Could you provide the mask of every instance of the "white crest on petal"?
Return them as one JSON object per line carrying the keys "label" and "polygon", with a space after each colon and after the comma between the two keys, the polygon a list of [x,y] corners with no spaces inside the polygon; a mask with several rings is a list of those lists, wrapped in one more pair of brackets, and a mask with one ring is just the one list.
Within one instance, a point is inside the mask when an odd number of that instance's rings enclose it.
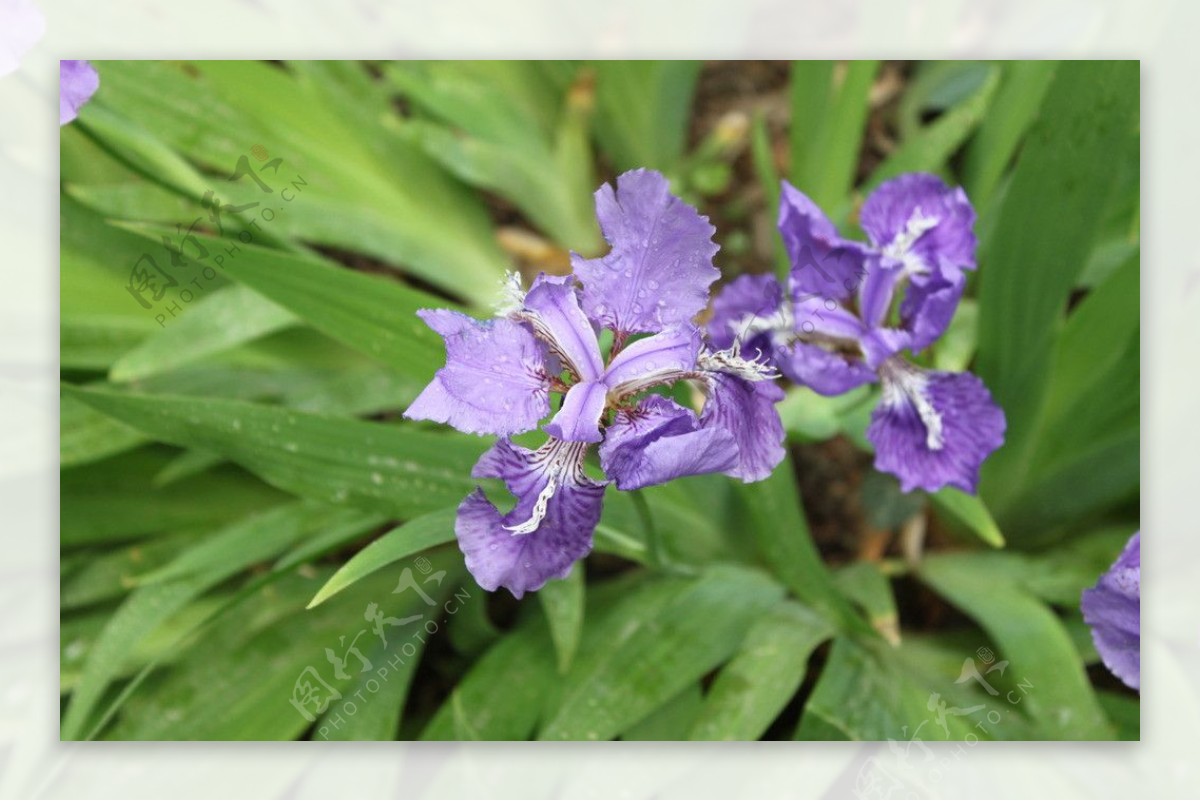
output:
{"label": "white crest on petal", "polygon": [[928,382],[927,374],[922,370],[909,364],[899,357],[892,357],[879,366],[883,389],[881,401],[885,405],[895,407],[903,403],[910,403],[916,411],[926,430],[926,444],[929,449],[934,451],[941,450],[944,446],[943,417],[931,404],[926,393]]}
{"label": "white crest on petal", "polygon": [[586,475],[583,465],[589,443],[571,442],[552,437],[533,453],[532,464],[536,470],[547,477],[547,483],[539,493],[529,518],[525,522],[512,526],[503,526],[515,536],[529,534],[537,531],[548,512],[548,505],[555,494],[564,484],[585,485],[595,485],[600,484]]}
{"label": "white crest on petal", "polygon": [[779,344],[791,339],[795,333],[795,323],[791,300],[786,298],[772,314],[766,316],[752,313],[748,313],[734,321],[730,321],[729,325],[735,336],[735,347],[741,348],[739,344],[763,333],[769,333],[774,341]]}
{"label": "white crest on petal", "polygon": [[532,533],[539,527],[547,512],[549,501],[553,496],[556,489],[556,476],[551,476],[545,486],[539,494],[532,511],[529,519],[516,526],[504,526],[515,535],[520,535]]}
{"label": "white crest on petal", "polygon": [[912,214],[906,224],[904,230],[898,233],[891,243],[882,249],[883,254],[902,262],[906,270],[909,274],[928,271],[928,267],[914,254],[910,252],[913,245],[921,236],[940,222],[939,218],[924,216],[919,206]]}
{"label": "white crest on petal", "polygon": [[741,347],[740,341],[736,341],[729,348],[717,351],[703,349],[698,356],[697,363],[701,370],[709,372],[720,372],[730,374],[752,382],[771,380],[780,377],[775,368],[764,362],[761,351],[755,359],[747,359],[740,355]]}

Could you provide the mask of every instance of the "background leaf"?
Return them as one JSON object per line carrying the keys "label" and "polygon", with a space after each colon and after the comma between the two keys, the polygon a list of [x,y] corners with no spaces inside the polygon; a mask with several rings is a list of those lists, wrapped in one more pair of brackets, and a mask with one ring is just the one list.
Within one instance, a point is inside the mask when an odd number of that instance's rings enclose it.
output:
{"label": "background leaf", "polygon": [[240,402],[135,395],[64,388],[72,396],[163,441],[208,450],[229,458],[276,486],[302,496],[337,503],[352,503],[399,516],[415,515],[458,503],[475,485],[468,472],[484,447],[476,440]]}
{"label": "background leaf", "polygon": [[998,554],[930,556],[923,562],[919,575],[923,580],[980,623],[994,638],[1000,650],[1001,658],[1010,660],[1010,671],[1033,686],[1023,702],[1036,721],[1044,739],[1110,739],[1112,733],[1088,681],[1079,656],[1061,624],[1050,609],[1007,579],[1006,575],[992,567]]}
{"label": "background leaf", "polygon": [[848,194],[852,184],[865,127],[870,89],[880,64],[874,61],[829,62],[825,61],[800,61],[793,64],[791,82],[791,113],[790,144],[792,167],[790,173],[791,182],[822,208],[838,209]]}
{"label": "background leaf", "polygon": [[585,602],[584,567],[579,563],[565,579],[550,582],[538,592],[538,597],[545,615],[556,652],[559,672],[564,674],[569,670],[579,643],[583,625]]}
{"label": "background leaf", "polygon": [[[985,464],[982,491],[1002,517],[1028,469],[1053,352],[1054,337],[1062,324],[1068,297],[1095,242],[1100,215],[1117,183],[1121,165],[1130,160],[1136,165],[1138,69],[1136,62],[1069,62],[1059,65],[1015,169],[987,249],[980,254],[980,313],[977,370],[1008,417],[1006,445]],[[1116,163],[1119,169],[1096,170],[1096,163]]]}
{"label": "background leaf", "polygon": [[454,536],[454,510],[446,509],[417,517],[379,537],[347,562],[325,583],[309,602],[307,608],[312,608],[369,575],[389,565],[434,546],[451,541]]}
{"label": "background leaf", "polygon": [[564,682],[562,696],[539,733],[539,739],[609,739],[647,715],[732,654],[745,635],[746,625],[782,596],[782,588],[754,572],[724,567],[714,569],[679,590],[657,616],[635,607],[633,618],[622,620],[620,640],[609,640],[601,652],[581,653]]}
{"label": "background leaf", "polygon": [[596,76],[596,101],[595,132],[600,145],[620,171],[645,167],[659,170],[669,175],[674,172],[683,154],[692,99],[702,64],[695,61],[644,61],[610,60],[591,64]]}
{"label": "background leaf", "polygon": [[793,602],[784,602],[768,612],[750,628],[739,651],[718,674],[691,729],[689,739],[704,740],[754,740],[760,738],[796,692],[806,673],[808,659],[818,645],[834,633],[828,623],[804,607]]}

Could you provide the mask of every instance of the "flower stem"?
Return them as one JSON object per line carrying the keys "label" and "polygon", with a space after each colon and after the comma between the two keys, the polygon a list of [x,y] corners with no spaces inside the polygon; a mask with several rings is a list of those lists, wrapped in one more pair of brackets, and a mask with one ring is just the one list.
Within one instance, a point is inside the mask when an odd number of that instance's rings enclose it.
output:
{"label": "flower stem", "polygon": [[647,550],[651,565],[662,572],[681,575],[692,575],[695,571],[682,565],[675,563],[667,552],[665,542],[656,526],[648,503],[641,490],[632,490],[630,494],[644,528],[647,544]]}

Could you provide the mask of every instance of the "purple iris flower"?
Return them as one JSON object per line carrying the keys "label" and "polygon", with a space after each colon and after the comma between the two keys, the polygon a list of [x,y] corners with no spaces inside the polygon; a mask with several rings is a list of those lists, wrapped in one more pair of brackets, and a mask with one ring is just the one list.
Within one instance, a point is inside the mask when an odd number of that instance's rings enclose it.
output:
{"label": "purple iris flower", "polygon": [[99,75],[87,60],[61,60],[60,65],[60,126],[72,121],[76,118],[81,107],[86,104],[99,87]]}
{"label": "purple iris flower", "polygon": [[961,298],[968,270],[975,269],[974,211],[962,190],[948,188],[936,175],[907,174],[882,184],[866,201],[859,217],[870,244],[841,239],[831,221],[808,197],[784,181],[778,225],[792,264],[786,288],[769,275],[745,275],[730,283],[716,299],[708,333],[715,347],[735,349],[745,357],[762,353],[783,375],[824,395],[838,395],[878,380],[884,390],[866,434],[876,449],[876,469],[897,475],[905,492],[920,488],[931,492],[950,485],[974,494],[982,461],[1003,443],[1006,419],[981,381],[971,374],[926,370],[903,358],[901,351],[920,352],[944,333]]}
{"label": "purple iris flower", "polygon": [[1093,640],[1106,667],[1132,689],[1140,689],[1140,532],[1133,535],[1116,561],[1099,579],[1096,585],[1082,592],[1081,607],[1085,622],[1091,627]]}
{"label": "purple iris flower", "polygon": [[[465,432],[503,437],[477,462],[472,476],[502,479],[517,500],[512,510],[502,514],[478,487],[459,507],[455,531],[469,570],[484,589],[508,588],[516,598],[570,572],[573,563],[589,554],[607,484],[630,491],[684,476],[720,472],[751,482],[765,478],[783,458],[784,431],[774,404],[784,396],[769,367],[732,351],[711,350],[692,320],[707,304],[709,287],[715,280],[713,227],[691,207],[669,193],[667,180],[657,172],[639,170],[626,173],[596,192],[597,215],[611,251],[596,260],[572,256],[573,274],[563,277],[539,276],[525,293],[518,280],[509,282],[509,300],[496,318],[482,321],[450,310],[422,310],[418,315],[446,341],[447,363],[405,413],[406,418],[442,422]],[[651,389],[692,381],[707,396],[700,415]],[[514,444],[509,436],[534,429],[551,412],[551,394],[562,394],[561,403],[544,428],[550,438],[534,451]],[[607,480],[594,479],[584,471],[585,456],[594,443]],[[606,356],[597,337],[601,328],[614,333]]]}

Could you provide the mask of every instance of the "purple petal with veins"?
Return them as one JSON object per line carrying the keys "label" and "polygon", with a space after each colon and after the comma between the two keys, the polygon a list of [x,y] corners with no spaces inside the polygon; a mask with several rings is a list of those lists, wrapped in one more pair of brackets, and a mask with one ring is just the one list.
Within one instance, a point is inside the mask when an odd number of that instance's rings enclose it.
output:
{"label": "purple petal with veins", "polygon": [[1105,666],[1128,686],[1134,689],[1140,689],[1140,532],[1133,535],[1114,564],[1099,579],[1095,586],[1082,592],[1081,608],[1085,622],[1091,627],[1093,640]]}
{"label": "purple petal with veins", "polygon": [[545,343],[551,352],[582,380],[598,379],[603,369],[603,361],[595,331],[580,306],[577,293],[571,280],[543,275],[537,278],[524,300],[524,309],[512,316],[529,324],[535,335]]}
{"label": "purple petal with veins", "polygon": [[870,328],[877,328],[883,326],[893,302],[896,285],[905,277],[904,264],[898,260],[876,255],[867,262],[867,269],[859,291],[859,306],[861,318],[864,325]]}
{"label": "purple petal with veins", "polygon": [[975,269],[976,238],[973,231],[975,213],[963,190],[949,187],[937,176],[925,173],[909,173],[885,182],[872,192],[864,204],[860,214],[860,223],[877,249],[905,263],[909,271],[937,272],[948,278],[956,277],[961,271]]}
{"label": "purple petal with veins", "polygon": [[878,328],[870,331],[860,339],[859,343],[866,365],[874,371],[879,369],[884,363],[911,345],[912,337],[910,333],[901,329],[883,328]]}
{"label": "purple petal with veins", "polygon": [[591,552],[593,533],[600,517],[606,484],[587,477],[582,468],[587,445],[551,439],[535,452],[501,439],[481,457],[472,474],[478,478],[501,478],[517,500],[513,509],[503,516],[478,487],[459,506],[455,530],[467,567],[481,587],[490,592],[504,586],[518,599],[526,592],[537,590],[550,580],[567,577],[574,563]]}
{"label": "purple petal with veins", "polygon": [[781,193],[778,227],[791,263],[789,289],[793,298],[841,299],[850,296],[858,286],[865,272],[868,250],[862,244],[841,238],[833,224],[809,197],[784,180]]}
{"label": "purple petal with veins", "polygon": [[447,364],[436,373],[432,381],[404,413],[407,419],[440,421],[467,433],[508,435],[533,429],[549,411],[549,378],[544,373],[545,349],[521,324],[505,319],[478,320],[457,312],[440,310],[419,310],[418,315],[446,340]]}
{"label": "purple petal with veins", "polygon": [[650,395],[636,409],[619,411],[608,429],[600,449],[601,465],[620,490],[631,490],[664,483],[679,477],[734,470],[738,464],[738,446],[730,431],[713,427],[702,427],[695,413],[662,396]]}
{"label": "purple petal with veins", "polygon": [[839,341],[852,346],[866,329],[857,316],[832,298],[819,299],[810,297],[792,301],[792,328],[798,335],[815,337],[826,340]]}
{"label": "purple petal with veins", "polygon": [[783,459],[786,453],[782,445],[785,433],[775,404],[784,398],[784,391],[770,381],[750,381],[725,373],[709,373],[706,387],[707,399],[701,415],[701,426],[728,432],[732,437],[738,452],[737,464],[722,472],[747,482],[765,479]]}
{"label": "purple petal with veins", "polygon": [[769,352],[771,335],[782,322],[778,318],[783,298],[783,288],[771,274],[743,275],[726,285],[717,295],[712,304],[712,316],[705,329],[712,347],[719,350],[727,349],[737,341],[743,344],[743,355],[752,356],[755,350]]}
{"label": "purple petal with veins", "polygon": [[632,395],[656,385],[682,380],[694,374],[697,358],[701,345],[701,335],[699,330],[690,325],[675,327],[631,343],[614,358],[605,373],[604,380],[616,398]]}
{"label": "purple petal with veins", "polygon": [[670,193],[667,180],[658,172],[637,169],[618,176],[616,189],[606,184],[595,193],[597,214],[604,235],[612,249],[607,255],[592,260],[572,255],[575,274],[583,283],[583,308],[591,319],[612,330],[625,333],[656,332],[675,324],[688,322],[707,306],[709,287],[720,275],[711,261],[718,248],[711,239],[716,229],[697,211]]}
{"label": "purple petal with veins", "polygon": [[915,352],[919,352],[940,338],[951,322],[960,302],[967,278],[960,271],[947,279],[936,275],[916,276],[911,280],[900,307],[901,328],[912,333],[908,346]]}
{"label": "purple petal with veins", "polygon": [[875,468],[898,477],[904,492],[919,488],[932,493],[946,486],[953,486],[973,494],[977,487],[980,467],[985,458],[1003,444],[1006,425],[1005,417],[980,379],[969,373],[951,373],[921,370],[896,356],[882,365],[880,371],[883,393],[866,433],[876,450]]}
{"label": "purple petal with veins", "polygon": [[839,395],[876,380],[876,372],[855,356],[827,349],[816,344],[795,341],[790,344],[776,347],[772,355],[773,362],[784,376],[794,382],[808,387],[819,394],[827,396]]}
{"label": "purple petal with veins", "polygon": [[573,442],[595,443],[601,441],[600,421],[606,405],[608,388],[602,381],[585,381],[573,385],[565,395],[562,406],[551,421],[545,427],[546,432],[553,437]]}

